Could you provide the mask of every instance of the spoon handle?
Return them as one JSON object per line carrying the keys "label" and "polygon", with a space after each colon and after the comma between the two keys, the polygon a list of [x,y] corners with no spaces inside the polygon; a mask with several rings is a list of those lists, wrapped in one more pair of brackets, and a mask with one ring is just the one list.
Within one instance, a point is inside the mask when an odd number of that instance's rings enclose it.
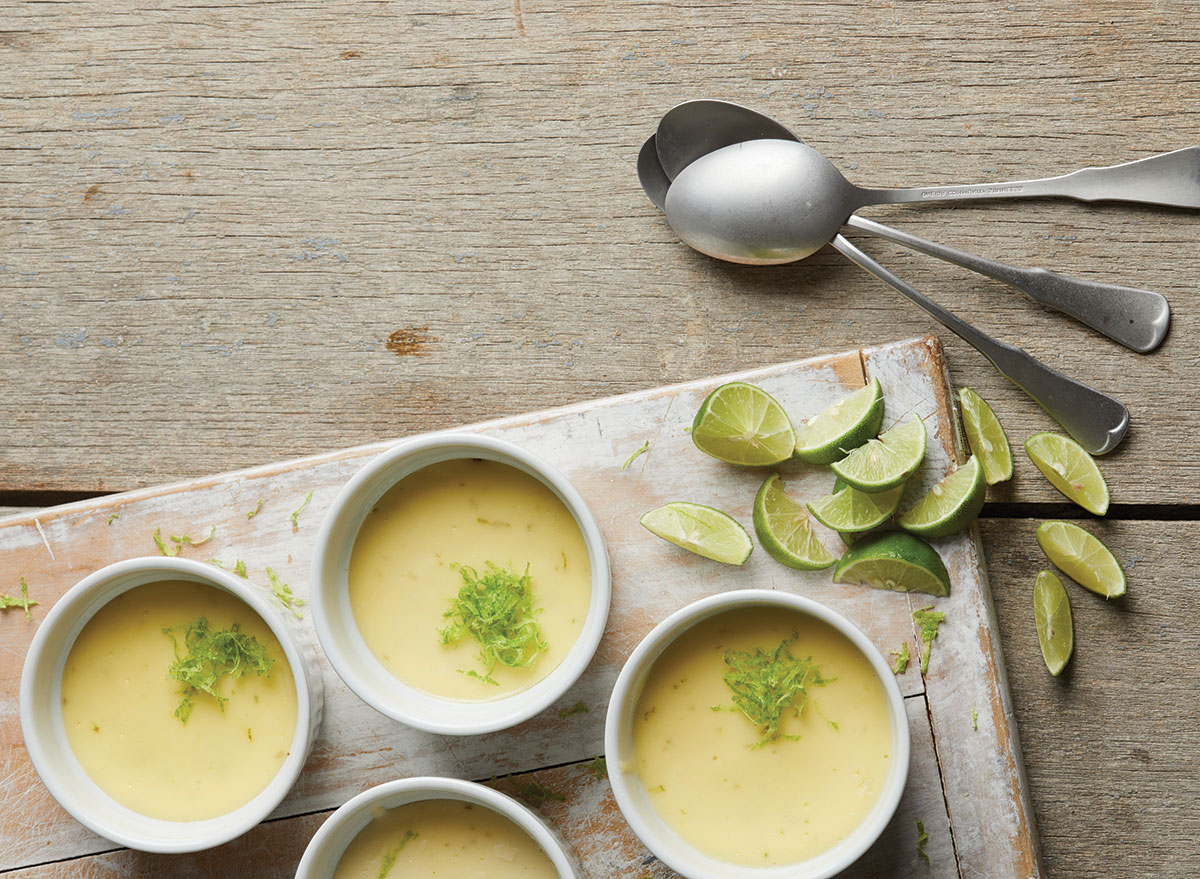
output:
{"label": "spoon handle", "polygon": [[1109,200],[1200,209],[1200,147],[1194,146],[1108,167],[1091,167],[1061,176],[1036,180],[910,189],[860,189],[861,205],[1005,198],[1063,197],[1089,202]]}
{"label": "spoon handle", "polygon": [[831,244],[853,262],[891,286],[924,309],[986,357],[998,371],[1020,387],[1062,425],[1064,429],[1092,454],[1101,455],[1113,450],[1122,440],[1128,425],[1129,413],[1125,406],[1116,400],[1045,365],[1020,348],[995,340],[927,297],[860,250],[839,234]]}
{"label": "spoon handle", "polygon": [[1071,316],[1134,351],[1146,353],[1158,347],[1166,336],[1170,320],[1170,309],[1166,298],[1156,292],[1072,278],[1040,268],[1031,269],[1012,266],[930,241],[852,214],[846,225],[955,264],[1014,287],[1034,300]]}

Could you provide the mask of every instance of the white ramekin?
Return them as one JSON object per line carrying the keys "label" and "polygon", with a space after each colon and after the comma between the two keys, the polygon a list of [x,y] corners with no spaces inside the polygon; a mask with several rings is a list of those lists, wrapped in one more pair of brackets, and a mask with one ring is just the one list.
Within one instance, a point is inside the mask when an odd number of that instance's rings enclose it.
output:
{"label": "white ramekin", "polygon": [[492,810],[510,819],[534,839],[553,863],[561,879],[579,879],[580,875],[576,862],[556,833],[536,814],[510,797],[486,786],[463,780],[440,777],[415,777],[380,784],[357,795],[335,811],[317,831],[307,846],[296,874],[296,879],[329,879],[353,839],[383,810],[426,800],[455,800],[479,805]]}
{"label": "white ramekin", "polygon": [[[894,814],[907,780],[910,755],[910,737],[903,697],[884,658],[864,634],[841,615],[812,600],[791,594],[768,590],[741,590],[716,595],[695,602],[670,615],[652,630],[635,649],[624,666],[615,684],[606,719],[605,745],[610,781],[618,805],[635,834],[665,864],[688,879],[826,879],[849,867],[876,841]],[[854,832],[836,846],[808,860],[792,864],[767,867],[739,865],[716,859],[685,842],[656,812],[637,775],[633,751],[633,714],[651,667],[674,640],[701,621],[735,609],[765,606],[797,611],[827,623],[847,637],[869,660],[886,692],[892,724],[892,756],[890,770],[876,805]]]}
{"label": "white ramekin", "polygon": [[[316,630],[323,650],[342,680],[365,702],[388,717],[429,732],[453,735],[481,734],[513,726],[545,710],[573,685],[590,661],[605,629],[611,596],[610,568],[604,541],[598,525],[587,504],[566,478],[543,460],[508,442],[472,434],[437,434],[402,442],[369,462],[340,491],[324,519],[314,549],[310,579],[310,601]],[[483,459],[504,463],[538,479],[561,500],[574,518],[584,538],[591,569],[591,598],[581,632],[565,658],[548,676],[526,690],[489,701],[451,700],[428,694],[397,679],[371,652],[355,623],[347,585],[351,551],[363,520],[383,495],[403,478],[428,465],[455,459]]]}
{"label": "white ramekin", "polygon": [[[121,845],[146,852],[179,853],[203,850],[228,842],[253,828],[278,806],[298,778],[319,728],[323,705],[321,681],[311,657],[298,645],[288,622],[270,605],[262,590],[211,565],[179,558],[153,557],[118,562],[93,573],[71,588],[50,610],[35,635],[22,672],[19,703],[24,740],[34,767],[51,794],[81,825]],[[192,581],[219,588],[243,601],[267,624],[279,642],[294,678],[297,698],[296,728],[288,755],[272,781],[248,803],[225,815],[200,821],[170,821],[146,817],[118,803],[89,778],[70,748],[62,718],[61,701],[62,672],[73,644],[85,625],[108,601],[137,586],[166,580]]]}

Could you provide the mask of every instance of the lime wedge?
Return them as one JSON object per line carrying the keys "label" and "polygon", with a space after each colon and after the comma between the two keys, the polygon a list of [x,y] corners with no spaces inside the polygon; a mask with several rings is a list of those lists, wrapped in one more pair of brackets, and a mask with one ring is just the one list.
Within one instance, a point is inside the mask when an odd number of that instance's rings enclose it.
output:
{"label": "lime wedge", "polygon": [[861,532],[879,526],[897,510],[904,490],[904,483],[882,492],[866,493],[847,485],[839,477],[835,482],[832,495],[820,497],[808,502],[808,509],[821,524],[842,534],[844,541],[849,532]]}
{"label": "lime wedge", "polygon": [[860,540],[845,553],[836,568],[833,577],[834,583],[856,583],[893,591],[920,592],[938,596],[947,596],[950,592],[950,579],[946,568],[935,550],[921,539],[905,532],[886,532]]}
{"label": "lime wedge", "polygon": [[1010,479],[1013,474],[1013,456],[1003,428],[990,406],[976,392],[964,386],[959,392],[963,423],[969,448],[974,456],[979,459],[988,485],[993,485]]}
{"label": "lime wedge", "polygon": [[878,379],[873,379],[869,384],[830,406],[797,429],[795,455],[807,463],[828,464],[843,458],[852,450],[862,445],[877,435],[884,413],[883,393]]}
{"label": "lime wedge", "polygon": [[1034,612],[1037,635],[1046,666],[1052,676],[1057,676],[1067,664],[1073,652],[1073,624],[1068,596],[1060,579],[1052,571],[1042,570],[1037,575],[1033,592]]}
{"label": "lime wedge", "polygon": [[762,389],[745,383],[735,382],[717,387],[703,402],[693,421],[691,437],[700,450],[722,461],[740,465],[761,466],[777,464],[791,457],[796,442],[791,422],[780,404]]}
{"label": "lime wedge", "polygon": [[847,457],[830,465],[834,472],[851,486],[865,492],[881,492],[903,483],[920,465],[925,455],[926,431],[922,420],[915,416],[908,421],[895,427],[851,452]]}
{"label": "lime wedge", "polygon": [[654,534],[678,546],[715,561],[740,566],[747,560],[754,546],[746,530],[729,515],[708,506],[685,502],[673,502],[647,512],[641,517],[640,523]]}
{"label": "lime wedge", "polygon": [[972,456],[966,463],[936,484],[911,508],[897,519],[897,524],[905,530],[928,537],[940,537],[963,530],[980,514],[986,495],[987,485],[978,457]]}
{"label": "lime wedge", "polygon": [[1029,457],[1048,480],[1065,496],[1089,512],[1101,516],[1105,514],[1109,505],[1109,492],[1105,481],[1094,459],[1079,444],[1065,436],[1044,432],[1032,435],[1025,441],[1025,448]]}
{"label": "lime wedge", "polygon": [[755,498],[753,516],[755,530],[762,545],[771,556],[786,566],[803,570],[815,570],[832,566],[838,560],[823,545],[811,529],[809,516],[804,506],[787,495],[778,474],[772,474],[761,486]]}
{"label": "lime wedge", "polygon": [[1060,521],[1050,521],[1039,525],[1036,534],[1037,542],[1048,559],[1072,579],[1085,588],[1107,598],[1121,597],[1126,591],[1126,582],[1124,574],[1116,558],[1102,542],[1089,532],[1074,524]]}

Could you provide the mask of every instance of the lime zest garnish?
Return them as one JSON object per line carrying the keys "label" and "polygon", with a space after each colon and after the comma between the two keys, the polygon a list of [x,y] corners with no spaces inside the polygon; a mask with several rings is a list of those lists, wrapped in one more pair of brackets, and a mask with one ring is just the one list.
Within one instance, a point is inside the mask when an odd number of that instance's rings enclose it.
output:
{"label": "lime zest garnish", "polygon": [[624,471],[640,456],[648,451],[650,447],[650,441],[647,440],[625,460],[620,469]]}
{"label": "lime zest garnish", "polygon": [[605,756],[596,756],[582,768],[591,775],[593,780],[598,781],[609,778]]}
{"label": "lime zest garnish", "polygon": [[931,860],[926,850],[926,846],[929,840],[929,836],[924,827],[923,821],[917,819],[916,824],[918,834],[917,839],[917,853],[927,864]]}
{"label": "lime zest garnish", "polygon": [[486,683],[498,684],[490,675],[498,664],[514,668],[531,666],[548,645],[544,639],[537,618],[542,608],[535,608],[528,564],[520,577],[487,561],[487,570],[481,575],[471,567],[455,564],[463,579],[463,584],[444,616],[451,623],[439,632],[442,645],[453,644],[469,633],[481,648],[477,658],[483,668],[483,673],[473,670],[459,670]]}
{"label": "lime zest garnish", "polygon": [[589,710],[585,702],[579,701],[569,708],[559,712],[559,718],[567,718],[578,715],[589,713]]}
{"label": "lime zest garnish", "polygon": [[922,652],[920,670],[923,675],[927,672],[931,653],[932,642],[937,639],[939,626],[945,619],[945,613],[933,611],[931,606],[913,611],[912,617],[914,622],[918,626],[921,639],[924,645]]}
{"label": "lime zest garnish", "polygon": [[[222,678],[239,679],[252,671],[260,677],[269,676],[273,660],[266,655],[266,647],[258,642],[255,636],[241,632],[239,624],[233,623],[228,630],[215,631],[210,628],[207,619],[202,616],[190,623],[161,629],[164,634],[170,637],[174,646],[175,660],[168,668],[168,677],[183,684],[180,691],[181,701],[173,713],[183,724],[187,723],[194,707],[194,697],[202,692],[212,696],[222,711],[228,699],[218,694],[217,687]],[[186,653],[182,656],[175,632],[181,632]]]}
{"label": "lime zest garnish", "polygon": [[[214,525],[207,536],[199,540],[195,540],[188,535],[176,536],[170,536],[169,540],[176,544],[175,552],[171,554],[177,555],[184,545],[197,546],[204,544],[211,540],[215,534],[216,526]],[[158,533],[156,528],[156,534]]]}
{"label": "lime zest garnish", "polygon": [[506,782],[518,799],[535,809],[539,809],[548,801],[564,801],[565,797],[562,793],[547,788],[535,779],[523,780],[516,778],[510,774],[499,778],[493,776],[487,784],[494,789],[499,789],[500,785]]}
{"label": "lime zest garnish", "polygon": [[115,514],[110,514],[107,518],[107,524],[110,526],[115,519],[119,518],[119,514],[113,513]]}
{"label": "lime zest garnish", "polygon": [[16,597],[5,595],[0,595],[0,610],[6,610],[13,607],[19,607],[23,609],[25,614],[26,619],[31,619],[31,614],[29,608],[38,604],[38,601],[31,601],[28,596],[28,586],[25,578],[22,574],[19,579],[21,588],[20,597]]}
{"label": "lime zest garnish", "polygon": [[[298,608],[306,604],[304,600],[296,596],[287,584],[280,580],[273,568],[268,566],[265,569],[273,596],[298,620],[304,618]],[[243,563],[239,561],[238,566],[235,566],[235,571],[245,578],[245,568]]]}
{"label": "lime zest garnish", "polygon": [[890,650],[889,654],[895,657],[895,661],[890,668],[896,676],[905,673],[910,659],[908,643],[903,641],[899,650]]}
{"label": "lime zest garnish", "polygon": [[156,528],[152,534],[152,538],[155,544],[163,556],[172,557],[178,554],[180,546],[171,547],[163,540],[160,529]]}
{"label": "lime zest garnish", "polygon": [[830,681],[823,678],[819,668],[812,658],[797,659],[788,648],[799,639],[795,631],[791,637],[782,641],[772,650],[757,648],[753,651],[728,650],[723,658],[730,670],[723,674],[723,679],[733,694],[732,699],[735,707],[763,734],[752,747],[757,749],[780,737],[779,725],[784,712],[791,706],[798,718],[808,700],[808,686],[823,686]]}
{"label": "lime zest garnish", "polygon": [[298,508],[290,514],[290,519],[292,526],[294,532],[298,531],[298,519],[302,511],[305,509],[312,499],[314,491],[310,490]]}
{"label": "lime zest garnish", "polygon": [[973,730],[978,731],[978,713],[976,708],[973,704],[971,712],[972,726]]}
{"label": "lime zest garnish", "polygon": [[392,868],[400,852],[410,841],[419,835],[411,829],[408,829],[401,839],[398,845],[388,850],[383,854],[381,867],[376,879],[386,879]]}
{"label": "lime zest garnish", "polygon": [[246,513],[246,519],[249,520],[253,518],[259,513],[262,508],[264,501],[262,498],[259,498],[256,507],[252,510]]}

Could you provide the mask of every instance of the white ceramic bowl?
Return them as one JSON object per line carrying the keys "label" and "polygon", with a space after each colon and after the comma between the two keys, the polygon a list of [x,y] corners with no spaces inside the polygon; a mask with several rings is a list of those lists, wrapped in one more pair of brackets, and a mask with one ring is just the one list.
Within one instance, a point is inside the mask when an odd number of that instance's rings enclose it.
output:
{"label": "white ceramic bowl", "polygon": [[[289,625],[256,587],[211,565],[185,559],[158,557],[127,560],[98,570],[70,589],[50,610],[35,635],[22,672],[19,701],[24,740],[35,769],[53,796],[75,819],[93,831],[121,845],[148,852],[177,853],[197,851],[217,846],[242,835],[267,817],[286,796],[301,772],[320,724],[323,702],[320,678],[309,655],[298,646]],[[224,816],[198,821],[166,821],[141,815],[116,802],[89,778],[75,756],[66,737],[61,708],[62,673],[71,648],[86,623],[110,600],[137,586],[166,580],[183,580],[207,584],[237,596],[264,620],[280,643],[295,680],[297,699],[297,723],[290,751],[272,781],[249,802]]]}
{"label": "white ceramic bowl", "polygon": [[[334,500],[317,536],[310,577],[310,603],[319,640],[334,670],[361,699],[386,716],[427,732],[455,735],[481,734],[513,726],[545,710],[570,688],[589,663],[605,629],[611,596],[610,568],[602,534],[589,507],[567,479],[547,463],[511,443],[471,434],[440,434],[402,442],[371,461],[351,479]],[[559,666],[538,683],[521,692],[489,701],[463,701],[440,698],[413,687],[396,678],[373,654],[355,624],[347,583],[351,551],[363,520],[383,495],[403,478],[422,468],[442,461],[468,458],[498,461],[533,476],[549,488],[571,512],[585,540],[591,571],[591,599],[579,637]]]}
{"label": "white ceramic bowl", "polygon": [[515,800],[489,787],[468,781],[441,777],[415,777],[380,784],[357,795],[335,811],[315,833],[304,853],[296,874],[296,879],[330,879],[350,843],[382,810],[426,800],[455,800],[479,805],[497,812],[513,821],[534,839],[553,863],[561,879],[579,879],[580,875],[576,862],[556,833],[536,814]]}
{"label": "white ceramic bowl", "polygon": [[[638,837],[665,864],[688,879],[826,879],[849,867],[877,840],[895,812],[906,783],[910,756],[910,737],[903,697],[886,661],[865,635],[845,618],[815,601],[791,594],[767,590],[744,590],[718,594],[693,603],[667,617],[647,635],[628,658],[615,684],[606,720],[605,749],[614,796],[625,818]],[[656,812],[636,773],[632,734],[635,708],[651,667],[673,641],[697,623],[730,610],[762,606],[779,607],[815,617],[842,633],[867,657],[882,683],[889,703],[892,726],[891,767],[875,806],[854,832],[836,846],[811,859],[793,864],[765,867],[739,865],[715,859],[685,842]]]}

